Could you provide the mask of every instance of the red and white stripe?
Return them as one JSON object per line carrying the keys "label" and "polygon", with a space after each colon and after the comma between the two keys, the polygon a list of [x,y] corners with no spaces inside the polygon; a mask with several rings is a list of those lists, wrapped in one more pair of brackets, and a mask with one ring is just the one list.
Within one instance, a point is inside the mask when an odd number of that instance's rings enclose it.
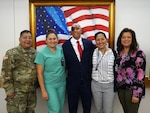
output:
{"label": "red and white stripe", "polygon": [[68,29],[70,32],[72,24],[75,23],[79,23],[81,27],[83,32],[83,36],[87,38],[87,39],[94,40],[94,36],[96,32],[101,31],[105,33],[108,39],[109,35],[109,11],[108,6],[94,6],[90,7],[84,6],[64,6],[60,8],[64,11],[64,14],[66,18]]}
{"label": "red and white stripe", "polygon": [[[71,32],[71,27],[73,23],[77,23],[81,26],[83,35],[82,33],[83,38],[86,38],[93,41],[94,43],[94,36],[96,32],[101,31],[105,33],[108,39],[109,39],[109,7],[107,6],[74,6],[64,6],[60,9],[64,12],[64,16],[65,16],[69,32],[70,30]],[[41,36],[36,37],[36,45],[38,51],[46,45],[45,39],[45,35],[41,35]],[[64,43],[65,40],[69,39],[70,36],[62,34],[58,34],[59,41],[59,45],[60,44]]]}

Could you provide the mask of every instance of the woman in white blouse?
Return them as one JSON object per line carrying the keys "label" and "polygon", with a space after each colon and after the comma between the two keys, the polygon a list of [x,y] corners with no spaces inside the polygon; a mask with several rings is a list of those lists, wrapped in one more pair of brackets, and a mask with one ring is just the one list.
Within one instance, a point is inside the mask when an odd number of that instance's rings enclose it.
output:
{"label": "woman in white blouse", "polygon": [[92,75],[92,81],[91,86],[94,102],[94,103],[96,107],[97,113],[113,113],[114,101],[115,93],[115,89],[114,82],[115,72],[114,68],[115,62],[116,52],[110,48],[107,47],[107,38],[104,32],[99,32],[95,34],[95,39],[97,48],[94,51],[93,55],[93,59],[92,64],[93,62]]}

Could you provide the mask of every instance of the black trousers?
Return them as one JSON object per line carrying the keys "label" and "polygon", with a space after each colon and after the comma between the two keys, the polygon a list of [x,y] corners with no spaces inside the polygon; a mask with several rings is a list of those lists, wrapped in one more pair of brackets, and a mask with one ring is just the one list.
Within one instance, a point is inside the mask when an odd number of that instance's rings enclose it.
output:
{"label": "black trousers", "polygon": [[67,89],[68,97],[69,113],[77,113],[78,109],[78,104],[80,97],[81,99],[83,109],[83,113],[90,113],[91,109],[91,87],[86,85],[83,83],[82,82],[79,86],[75,87],[70,87],[69,83]]}
{"label": "black trousers", "polygon": [[119,99],[124,111],[124,113],[138,113],[139,105],[140,105],[140,101],[137,103],[132,103],[132,93],[133,91],[132,90],[127,88],[128,89],[119,89],[118,92]]}

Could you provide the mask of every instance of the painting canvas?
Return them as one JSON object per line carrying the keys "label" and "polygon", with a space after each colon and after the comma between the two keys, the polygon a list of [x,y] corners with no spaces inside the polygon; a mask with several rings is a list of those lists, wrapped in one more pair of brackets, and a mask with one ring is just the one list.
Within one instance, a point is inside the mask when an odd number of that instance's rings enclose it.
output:
{"label": "painting canvas", "polygon": [[[114,5],[111,4],[112,2],[101,4],[103,3],[97,2],[92,5],[87,2],[82,3],[78,4],[70,2],[66,4],[67,3],[63,3],[63,5],[60,5],[56,3],[45,4],[45,3],[41,5],[41,3],[37,4],[33,2],[32,5],[35,7],[30,7],[31,15],[30,14],[31,20],[31,30],[35,35],[35,41],[34,45],[38,51],[46,45],[45,38],[46,31],[50,28],[54,29],[58,35],[60,45],[64,43],[65,41],[71,37],[70,30],[71,32],[71,27],[73,23],[79,23],[82,29],[82,37],[93,41],[94,44],[94,36],[96,32],[101,31],[105,33],[108,39],[108,45],[113,48],[113,43],[114,31],[113,26],[114,28]],[[34,18],[33,15],[33,9],[34,11]]]}

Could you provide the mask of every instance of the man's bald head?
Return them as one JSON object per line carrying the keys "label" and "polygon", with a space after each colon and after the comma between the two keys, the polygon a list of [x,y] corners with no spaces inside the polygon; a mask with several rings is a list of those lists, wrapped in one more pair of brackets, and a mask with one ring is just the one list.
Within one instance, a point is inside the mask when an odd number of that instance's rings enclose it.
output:
{"label": "man's bald head", "polygon": [[78,23],[74,23],[71,28],[71,33],[74,38],[78,40],[81,36],[82,31],[81,27]]}
{"label": "man's bald head", "polygon": [[71,28],[71,31],[74,31],[76,29],[81,29],[81,27],[78,23],[74,23]]}

